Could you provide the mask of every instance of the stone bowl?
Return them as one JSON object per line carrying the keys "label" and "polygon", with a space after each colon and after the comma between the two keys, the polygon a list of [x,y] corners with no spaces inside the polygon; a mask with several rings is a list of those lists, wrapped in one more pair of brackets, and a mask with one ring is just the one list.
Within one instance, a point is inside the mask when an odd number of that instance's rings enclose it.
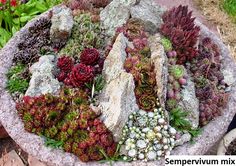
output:
{"label": "stone bowl", "polygon": [[[18,32],[11,39],[0,52],[0,103],[1,107],[0,112],[0,121],[11,137],[24,151],[49,165],[68,166],[77,166],[88,165],[92,166],[103,165],[97,162],[82,163],[77,157],[72,154],[63,152],[62,150],[49,148],[45,146],[42,138],[34,134],[29,133],[24,130],[24,126],[15,109],[15,103],[9,93],[5,89],[7,80],[6,75],[12,64],[13,56],[17,49],[17,44],[24,41],[24,37],[28,32],[28,28],[34,25],[37,19],[45,17],[48,17],[49,10],[48,12],[42,14],[28,23]],[[185,143],[184,145],[177,147],[172,151],[172,155],[203,155],[213,146],[219,141],[226,131],[236,111],[236,85],[235,87],[236,79],[236,65],[227,48],[215,34],[210,31],[207,27],[196,20],[196,24],[201,27],[201,37],[209,37],[219,46],[222,57],[222,71],[224,74],[226,83],[230,85],[231,89],[229,101],[223,115],[210,122],[204,129],[201,135],[195,139],[195,144]],[[118,162],[113,165],[133,165],[137,166],[152,165],[164,165],[164,159],[158,161],[145,163],[140,161],[129,163]]]}
{"label": "stone bowl", "polygon": [[220,141],[217,151],[217,155],[225,155],[229,146],[231,143],[232,142],[236,139],[236,129],[234,129],[232,130],[224,136],[222,140]]}

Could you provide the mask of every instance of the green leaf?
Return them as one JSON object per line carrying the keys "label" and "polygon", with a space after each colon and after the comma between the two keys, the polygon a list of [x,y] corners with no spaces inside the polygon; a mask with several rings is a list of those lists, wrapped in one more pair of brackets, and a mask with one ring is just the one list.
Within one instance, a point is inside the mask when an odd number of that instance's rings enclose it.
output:
{"label": "green leaf", "polygon": [[36,4],[36,9],[38,9],[38,10],[43,12],[47,10],[47,6],[46,8],[45,4],[39,3]]}
{"label": "green leaf", "polygon": [[64,143],[62,141],[58,141],[53,139],[47,138],[45,136],[45,146],[55,148],[61,148],[62,147]]}
{"label": "green leaf", "polygon": [[29,21],[29,19],[30,21],[32,17],[30,16],[22,16],[24,17],[20,17],[20,22],[24,23]]}

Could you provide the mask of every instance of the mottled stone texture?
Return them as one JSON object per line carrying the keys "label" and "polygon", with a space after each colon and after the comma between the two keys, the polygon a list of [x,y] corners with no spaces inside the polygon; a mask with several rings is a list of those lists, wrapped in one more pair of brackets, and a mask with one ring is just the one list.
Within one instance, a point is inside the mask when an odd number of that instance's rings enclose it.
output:
{"label": "mottled stone texture", "polygon": [[73,17],[71,9],[70,9],[65,6],[61,7],[55,7],[54,11],[53,11],[51,20],[52,24],[51,28],[50,29],[50,37],[54,47],[60,48],[62,46],[66,43],[71,34],[71,33],[73,26],[74,20],[73,22]]}
{"label": "mottled stone texture", "polygon": [[101,21],[103,26],[106,30],[109,35],[112,36],[115,34],[116,28],[120,27],[124,24],[126,23],[130,16],[130,7],[136,3],[136,0],[113,0],[106,8],[101,11],[100,16]]}
{"label": "mottled stone texture", "polygon": [[[28,28],[35,24],[35,20],[41,17],[48,17],[48,12],[41,15],[30,22],[17,33],[14,36],[0,52],[0,103],[1,107],[0,112],[0,120],[2,124],[5,128],[11,137],[21,146],[23,150],[27,152],[31,155],[36,157],[40,160],[47,163],[48,165],[67,166],[84,166],[82,165],[96,166],[103,165],[97,162],[87,163],[83,163],[78,160],[78,158],[73,155],[62,151],[57,149],[52,149],[44,146],[43,139],[38,136],[29,133],[24,130],[23,124],[18,115],[15,108],[15,104],[10,95],[5,91],[6,83],[7,79],[5,75],[11,66],[14,53],[17,51],[16,47],[18,43],[24,41],[24,35],[28,33]],[[182,146],[176,147],[172,152],[172,154],[181,155],[183,154],[188,155],[200,155],[206,153],[224,134],[233,117],[236,112],[236,89],[235,82],[236,78],[234,73],[236,73],[236,66],[232,57],[230,57],[230,54],[227,48],[215,34],[209,31],[206,27],[196,20],[197,25],[201,26],[201,35],[203,36],[212,38],[215,43],[219,46],[222,56],[222,60],[223,70],[225,74],[227,71],[226,80],[230,82],[232,87],[230,94],[229,101],[223,115],[210,122],[207,126],[204,127],[204,130],[200,136],[195,140],[196,142],[195,144],[187,143]],[[113,165],[120,166],[128,165],[131,166],[148,166],[164,165],[164,158],[160,161],[146,163],[138,161],[137,162],[127,163],[118,162]]]}
{"label": "mottled stone texture", "polygon": [[193,81],[192,81],[190,76],[188,75],[186,69],[185,71],[187,78],[187,85],[183,86],[183,87],[181,90],[181,96],[182,96],[181,100],[179,104],[183,110],[184,111],[188,113],[187,118],[186,118],[190,123],[193,129],[197,129],[199,125],[199,101],[196,96],[195,91],[195,86]]}
{"label": "mottled stone texture", "polygon": [[35,96],[41,96],[39,95],[50,93],[55,95],[58,94],[58,93],[60,89],[60,85],[59,81],[55,78],[54,74],[56,69],[56,61],[57,59],[55,55],[46,55],[41,57],[40,57],[39,61],[31,66],[30,69],[30,73],[32,74],[28,90],[27,90],[25,95],[34,97]]}
{"label": "mottled stone texture", "polygon": [[168,61],[164,48],[161,43],[161,36],[160,34],[156,34],[156,35],[149,37],[149,44],[151,51],[151,59],[154,65],[155,69],[154,68],[156,75],[157,93],[158,97],[163,108],[165,108],[165,104],[167,91],[168,71]]}
{"label": "mottled stone texture", "polygon": [[121,33],[118,36],[114,44],[112,49],[106,59],[104,63],[104,67],[103,74],[105,75],[106,85],[103,90],[99,100],[100,101],[100,105],[102,112],[102,118],[105,124],[112,132],[116,141],[119,141],[122,135],[122,129],[127,121],[129,115],[133,112],[138,110],[138,105],[137,107],[134,91],[135,86],[134,81],[132,74],[128,73],[124,70],[124,63],[127,55],[125,50],[127,46],[128,42],[127,38]]}
{"label": "mottled stone texture", "polygon": [[154,2],[156,1],[150,0],[141,0],[140,3],[130,8],[131,15],[133,18],[137,18],[142,19],[145,23],[145,29],[148,29],[149,26],[150,28],[148,31],[153,33],[158,30],[156,29],[159,28],[162,23],[162,19],[161,16],[164,12],[164,10],[159,6]]}

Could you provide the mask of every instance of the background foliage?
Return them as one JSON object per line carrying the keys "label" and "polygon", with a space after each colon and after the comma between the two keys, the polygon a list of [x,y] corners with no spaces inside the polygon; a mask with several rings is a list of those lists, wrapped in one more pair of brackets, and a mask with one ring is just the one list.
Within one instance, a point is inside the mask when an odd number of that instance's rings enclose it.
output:
{"label": "background foliage", "polygon": [[29,0],[25,2],[21,1],[5,0],[6,1],[2,0],[0,2],[0,39],[1,37],[0,44],[0,48],[2,48],[7,42],[16,32],[20,30],[20,28],[26,24],[26,23],[37,15],[38,15],[46,11],[55,5],[59,4],[62,0]]}

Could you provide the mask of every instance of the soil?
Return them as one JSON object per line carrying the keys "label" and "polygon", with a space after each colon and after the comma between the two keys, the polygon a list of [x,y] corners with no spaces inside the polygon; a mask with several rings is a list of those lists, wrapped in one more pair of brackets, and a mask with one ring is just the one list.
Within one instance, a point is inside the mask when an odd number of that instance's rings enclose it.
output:
{"label": "soil", "polygon": [[20,145],[17,145],[10,137],[8,138],[0,139],[0,158],[9,152],[13,150],[17,151],[16,152],[22,160],[25,165],[27,166],[28,164],[28,154],[22,150],[19,146]]}
{"label": "soil", "polygon": [[193,1],[196,7],[197,6],[199,11],[204,15],[207,20],[215,25],[220,35],[220,37],[223,41],[229,48],[234,59],[236,59],[236,34],[235,36],[236,23],[233,22],[232,18],[225,13],[225,12],[220,9],[220,2],[219,0],[215,1],[211,0],[193,0]]}
{"label": "soil", "polygon": [[227,149],[226,154],[227,155],[236,155],[236,138],[235,140],[231,142]]}

